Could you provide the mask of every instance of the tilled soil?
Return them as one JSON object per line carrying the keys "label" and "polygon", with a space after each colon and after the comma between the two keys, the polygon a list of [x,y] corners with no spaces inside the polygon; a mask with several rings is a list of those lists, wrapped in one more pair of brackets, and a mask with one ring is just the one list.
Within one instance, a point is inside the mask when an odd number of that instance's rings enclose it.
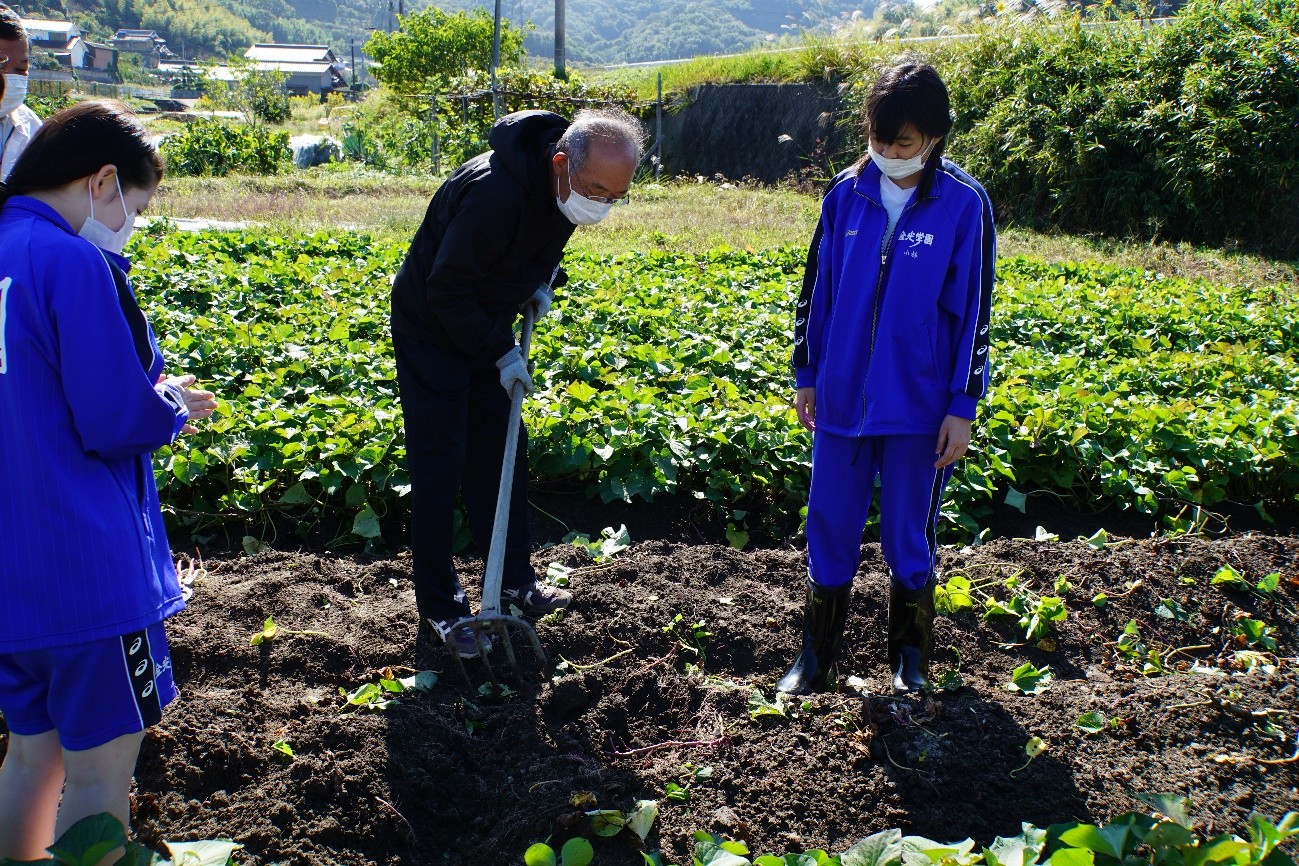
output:
{"label": "tilled soil", "polygon": [[[1063,575],[1068,616],[1043,644],[1027,643],[1013,618],[982,619],[982,603],[937,621],[934,673],[957,669],[963,685],[925,698],[892,698],[885,689],[886,570],[877,545],[864,545],[838,690],[754,719],[748,705],[755,688],[767,699],[799,646],[805,562],[796,549],[741,552],[718,546],[646,541],[599,565],[580,549],[561,545],[534,555],[539,570],[556,560],[572,568],[573,606],[561,620],[538,624],[539,637],[560,670],[524,683],[503,700],[468,689],[445,652],[418,633],[408,557],[378,558],[279,551],[208,559],[188,610],[168,623],[181,695],[144,743],[134,796],[134,824],[140,840],[233,837],[257,863],[367,864],[520,863],[529,843],[590,833],[587,809],[630,809],[638,799],[659,800],[660,815],[644,845],[631,832],[596,840],[596,864],[643,866],[642,850],[661,851],[666,863],[689,863],[696,829],[746,841],[754,854],[823,849],[838,853],[873,832],[892,827],[941,841],[1016,835],[1023,822],[1099,821],[1139,806],[1133,794],[1173,792],[1191,796],[1194,816],[1207,830],[1243,832],[1251,810],[1274,819],[1299,807],[1299,762],[1277,763],[1296,754],[1299,723],[1299,538],[1240,534],[1220,540],[1120,540],[1098,550],[1083,542],[1005,540],[941,553],[943,575],[962,574],[1006,600],[1006,579],[1040,595],[1053,595]],[[440,679],[429,693],[408,693],[385,711],[349,710],[338,690],[432,669]],[[1231,626],[1245,614],[1272,627],[1279,650],[1248,672],[1239,669]],[[1126,624],[1135,620],[1141,638],[1174,672],[1145,677],[1116,647]],[[1013,670],[1026,662],[1050,668],[1056,679],[1036,697],[1007,690]],[[1279,572],[1278,590],[1259,594],[1209,582],[1225,564],[1252,582]],[[289,633],[252,647],[249,640],[269,615]],[[1114,723],[1088,736],[1074,722],[1092,710]],[[1034,735],[1046,741],[1046,751],[1029,763],[1024,746]],[[481,566],[466,561],[461,567],[472,596]],[[297,757],[271,749],[283,738]],[[665,798],[671,782],[685,791]],[[469,676],[485,682],[475,661]]]}

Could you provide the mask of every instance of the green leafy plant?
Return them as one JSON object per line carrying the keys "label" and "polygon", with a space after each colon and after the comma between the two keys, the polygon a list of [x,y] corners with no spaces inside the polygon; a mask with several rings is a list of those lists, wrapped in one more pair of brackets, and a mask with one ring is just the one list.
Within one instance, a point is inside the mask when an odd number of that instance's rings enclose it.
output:
{"label": "green leafy plant", "polygon": [[[658,803],[653,800],[638,800],[631,811],[625,813],[618,810],[589,810],[584,814],[591,819],[590,834],[600,837],[613,837],[626,830],[636,835],[641,842],[646,839],[658,814]],[[525,866],[585,866],[593,860],[594,853],[590,842],[582,836],[575,836],[563,845],[558,855],[548,842],[535,843],[525,851]],[[575,804],[591,802],[595,799],[586,791],[572,798]]]}
{"label": "green leafy plant", "polygon": [[400,702],[395,696],[410,692],[427,692],[437,683],[437,674],[432,671],[421,671],[409,677],[399,678],[392,675],[390,671],[383,671],[375,682],[366,682],[350,692],[343,687],[339,687],[339,694],[346,700],[342,710],[357,709],[384,710]]}
{"label": "green leafy plant", "polygon": [[616,530],[611,527],[603,529],[599,538],[592,540],[588,535],[581,533],[571,533],[563,538],[564,542],[586,550],[590,553],[595,562],[600,563],[612,558],[630,547],[632,542],[630,534],[625,525],[621,525]]}
{"label": "green leafy plant", "polygon": [[1062,578],[1054,583],[1056,595],[1042,595],[1027,586],[1017,574],[1004,579],[998,588],[996,577],[973,581],[965,574],[954,574],[936,588],[935,597],[936,610],[947,615],[972,608],[976,599],[982,600],[985,619],[999,616],[1012,617],[1016,619],[1026,642],[1041,642],[1051,634],[1053,624],[1066,621],[1068,614],[1062,594],[1070,588],[1067,581]]}
{"label": "green leafy plant", "polygon": [[[118,819],[106,812],[78,820],[47,849],[52,859],[45,862],[61,866],[94,866],[118,848],[126,852],[116,862],[133,866],[226,866],[243,846],[228,840],[218,840],[187,842],[165,842],[172,859],[167,859],[135,842],[127,842],[125,829]],[[0,860],[0,866],[24,866],[18,861],[6,858]]]}
{"label": "green leafy plant", "polygon": [[264,622],[262,629],[251,636],[250,641],[250,646],[259,646],[268,641],[273,640],[282,635],[295,636],[309,636],[332,637],[327,633],[318,631],[286,629],[276,623],[273,616],[268,616]]}
{"label": "green leafy plant", "polygon": [[[1288,812],[1276,824],[1257,814],[1251,815],[1245,837],[1224,833],[1207,837],[1190,821],[1190,801],[1175,794],[1135,794],[1151,813],[1127,812],[1101,825],[1073,822],[1038,828],[1025,822],[1018,836],[998,837],[980,852],[972,839],[947,844],[916,836],[905,836],[897,829],[885,830],[861,840],[835,857],[821,850],[785,855],[762,855],[750,861],[747,845],[698,831],[691,866],[910,866],[927,863],[954,866],[1032,866],[1040,863],[1055,866],[1244,866],[1292,866],[1294,861],[1285,850],[1299,834],[1299,813]],[[1043,751],[1043,744],[1030,740],[1025,750],[1031,760]],[[661,856],[646,855],[647,864],[662,866]]]}
{"label": "green leafy plant", "polygon": [[1030,662],[1026,662],[1013,671],[1011,681],[1005,685],[1005,689],[1029,695],[1036,695],[1046,690],[1054,678],[1049,666],[1039,669]]}
{"label": "green leafy plant", "polygon": [[689,802],[690,797],[689,786],[683,786],[673,782],[666,783],[664,799],[670,802],[681,803]]}
{"label": "green leafy plant", "polygon": [[1107,720],[1103,714],[1095,711],[1090,711],[1080,716],[1074,725],[1089,735],[1101,733],[1111,726],[1111,720]]}
{"label": "green leafy plant", "polygon": [[766,716],[775,716],[787,719],[791,712],[789,696],[783,693],[777,692],[774,700],[769,701],[758,688],[751,692],[747,705],[750,718],[754,720]]}
{"label": "green leafy plant", "polygon": [[1167,670],[1164,659],[1166,654],[1165,648],[1158,645],[1150,645],[1143,639],[1136,620],[1129,620],[1115,645],[1116,658],[1125,660],[1136,667],[1143,676],[1153,676],[1165,674]]}
{"label": "green leafy plant", "polygon": [[1024,749],[1027,759],[1023,765],[1010,772],[1012,777],[1026,769],[1032,762],[1037,757],[1047,750],[1047,744],[1041,737],[1033,736],[1026,743]]}
{"label": "green leafy plant", "polygon": [[594,857],[594,852],[590,842],[583,837],[574,837],[565,843],[558,854],[546,843],[536,843],[528,848],[524,856],[525,866],[586,866],[591,863]]}
{"label": "green leafy plant", "polygon": [[692,655],[700,666],[706,661],[706,642],[713,634],[706,629],[707,622],[703,619],[690,624],[681,613],[674,616],[672,620],[661,628],[662,632],[672,638],[680,649]]}
{"label": "green leafy plant", "polygon": [[1232,625],[1232,634],[1240,643],[1274,653],[1277,649],[1276,634],[1276,628],[1260,620],[1245,616],[1236,620]]}
{"label": "green leafy plant", "polygon": [[163,139],[160,149],[167,162],[168,172],[176,175],[223,176],[230,174],[275,174],[288,169],[293,164],[288,133],[270,131],[263,127],[258,128],[211,119],[200,118],[188,124],[184,130]]}
{"label": "green leafy plant", "polygon": [[204,95],[206,100],[217,107],[232,109],[241,113],[245,122],[249,127],[256,128],[259,121],[271,124],[278,124],[289,120],[292,111],[286,86],[287,76],[281,71],[269,69],[259,69],[251,62],[241,60],[230,65],[234,79],[228,82],[209,78],[204,80]]}
{"label": "green leafy plant", "polygon": [[[1005,483],[1103,507],[1174,512],[1180,503],[1287,499],[1299,494],[1299,412],[1291,395],[1299,367],[1299,297],[1279,286],[1234,286],[1090,264],[1058,264],[1009,257],[998,262],[999,285],[993,317],[993,377],[981,416],[980,447],[961,462],[949,486],[941,529],[951,539],[976,537]],[[407,245],[351,233],[282,236],[268,231],[186,233],[157,227],[133,243],[133,281],[169,358],[207,382],[226,381],[218,414],[181,446],[160,450],[156,474],[173,522],[200,533],[219,523],[275,521],[303,535],[327,533],[334,542],[379,544],[410,501],[384,294]],[[787,300],[801,274],[807,250],[743,251],[720,249],[699,256],[647,251],[609,259],[572,255],[565,263],[582,304],[556,303],[557,327],[536,334],[538,390],[524,409],[534,483],[613,501],[650,501],[668,495],[693,499],[723,527],[740,508],[752,540],[797,532],[810,481],[806,438],[781,395],[788,389]],[[968,587],[949,577],[947,599],[957,606],[992,589],[964,574]],[[1025,600],[1024,631],[1058,623]],[[643,312],[633,321],[624,314],[628,304]],[[1038,597],[1066,597],[1042,586]],[[1194,466],[1195,481],[1174,468]]]}
{"label": "green leafy plant", "polygon": [[[420,94],[439,89],[451,78],[473,69],[489,69],[493,53],[493,18],[484,10],[449,12],[435,6],[400,17],[400,29],[394,32],[374,31],[365,46],[366,52],[378,62],[374,74],[388,86],[402,94]],[[503,66],[517,65],[523,57],[523,31],[506,20],[501,22],[499,56]]]}

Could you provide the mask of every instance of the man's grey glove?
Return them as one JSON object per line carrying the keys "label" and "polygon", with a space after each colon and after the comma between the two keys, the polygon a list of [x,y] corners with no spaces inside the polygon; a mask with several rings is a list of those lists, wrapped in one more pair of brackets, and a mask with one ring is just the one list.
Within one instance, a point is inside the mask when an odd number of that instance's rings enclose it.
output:
{"label": "man's grey glove", "polygon": [[500,372],[500,381],[507,394],[513,399],[515,384],[522,384],[525,394],[531,394],[534,388],[533,381],[528,372],[520,347],[516,345],[495,362]]}
{"label": "man's grey glove", "polygon": [[545,317],[551,311],[554,295],[553,291],[549,285],[543,283],[525,304],[524,308],[531,306],[533,311],[533,320],[537,321]]}

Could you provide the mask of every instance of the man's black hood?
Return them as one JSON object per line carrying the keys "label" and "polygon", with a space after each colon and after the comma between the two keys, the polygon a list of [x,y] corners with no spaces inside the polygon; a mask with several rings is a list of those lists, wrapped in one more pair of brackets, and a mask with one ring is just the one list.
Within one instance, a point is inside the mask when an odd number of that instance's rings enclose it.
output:
{"label": "man's black hood", "polygon": [[544,201],[553,196],[549,168],[549,151],[569,126],[569,121],[551,111],[531,110],[509,114],[497,121],[490,130],[488,142],[494,154],[494,159],[511,173],[529,193]]}

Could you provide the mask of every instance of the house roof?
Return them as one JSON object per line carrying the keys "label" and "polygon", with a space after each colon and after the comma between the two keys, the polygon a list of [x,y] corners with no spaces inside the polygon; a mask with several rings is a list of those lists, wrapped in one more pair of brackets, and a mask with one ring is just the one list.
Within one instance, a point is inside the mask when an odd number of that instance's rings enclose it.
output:
{"label": "house roof", "polygon": [[[256,70],[271,71],[277,71],[290,76],[297,74],[320,75],[330,72],[336,77],[341,77],[341,70],[338,65],[325,62],[307,63],[274,63],[256,62],[252,65]],[[232,81],[237,79],[239,75],[239,70],[223,65],[208,67],[207,76],[216,80]]]}
{"label": "house roof", "polygon": [[326,62],[259,62],[253,64],[257,70],[271,70],[289,74],[302,73],[323,74],[336,65]]}
{"label": "house roof", "polygon": [[159,36],[156,31],[152,30],[132,29],[118,29],[113,38],[118,41],[135,40],[150,40],[164,42],[166,40]]}
{"label": "house roof", "polygon": [[246,51],[244,56],[250,60],[275,63],[302,63],[319,62],[336,63],[338,59],[329,46],[318,45],[290,44],[256,43]]}
{"label": "house roof", "polygon": [[24,28],[29,34],[34,31],[62,34],[66,36],[75,32],[80,32],[75,23],[66,21],[24,18],[22,22]]}

